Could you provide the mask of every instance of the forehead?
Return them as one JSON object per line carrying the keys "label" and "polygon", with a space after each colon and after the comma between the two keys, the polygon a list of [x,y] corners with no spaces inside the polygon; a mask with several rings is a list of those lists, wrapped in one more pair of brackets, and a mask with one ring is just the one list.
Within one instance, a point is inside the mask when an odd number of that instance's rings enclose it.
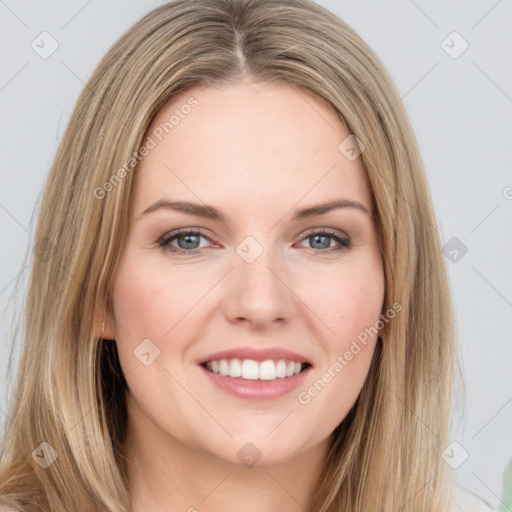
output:
{"label": "forehead", "polygon": [[305,91],[285,84],[242,82],[238,84],[192,88],[175,97],[158,112],[148,129],[146,142],[152,146],[136,170],[135,210],[140,213],[147,205],[148,201],[154,201],[165,195],[209,203],[225,202],[258,208],[273,205],[292,206],[304,197],[306,202],[323,201],[344,196],[359,200],[371,210],[369,185],[361,157],[351,161],[339,150],[339,144],[350,135],[334,111],[321,100]]}

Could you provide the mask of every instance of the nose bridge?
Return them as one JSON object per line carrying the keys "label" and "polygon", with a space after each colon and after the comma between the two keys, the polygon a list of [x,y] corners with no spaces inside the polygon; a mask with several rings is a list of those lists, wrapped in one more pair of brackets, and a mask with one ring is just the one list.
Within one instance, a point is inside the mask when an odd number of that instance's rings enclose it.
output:
{"label": "nose bridge", "polygon": [[247,237],[239,245],[234,256],[234,267],[230,275],[228,290],[225,299],[225,311],[230,320],[237,321],[244,319],[260,327],[278,320],[282,321],[289,317],[291,301],[291,293],[283,282],[287,280],[279,275],[283,272],[280,264],[278,251],[268,245],[272,237],[266,237],[264,242],[260,242],[252,237]]}

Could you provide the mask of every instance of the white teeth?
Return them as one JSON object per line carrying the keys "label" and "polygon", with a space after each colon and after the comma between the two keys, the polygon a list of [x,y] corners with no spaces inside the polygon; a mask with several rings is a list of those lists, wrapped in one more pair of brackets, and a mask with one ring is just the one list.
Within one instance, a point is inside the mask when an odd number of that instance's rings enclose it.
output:
{"label": "white teeth", "polygon": [[276,366],[276,377],[281,378],[287,377],[286,376],[286,361],[282,360],[279,360]]}
{"label": "white teeth", "polygon": [[260,363],[259,374],[259,378],[263,380],[272,380],[276,378],[276,371],[275,364],[273,360],[267,360]]}
{"label": "white teeth", "polygon": [[303,366],[300,362],[280,360],[275,361],[270,359],[260,362],[249,359],[240,360],[236,359],[225,360],[227,359],[208,361],[206,365],[207,370],[220,375],[234,377],[239,377],[249,380],[273,380],[277,378],[284,378],[299,374]]}
{"label": "white teeth", "polygon": [[230,377],[241,377],[242,375],[242,366],[239,360],[238,359],[234,359],[230,361],[229,368],[229,373],[228,373]]}
{"label": "white teeth", "polygon": [[247,379],[254,380],[258,379],[259,375],[259,367],[257,362],[253,360],[245,359],[242,364],[242,369],[241,374],[242,378]]}
{"label": "white teeth", "polygon": [[227,360],[220,360],[219,363],[219,374],[224,376],[228,375],[229,371],[229,365]]}

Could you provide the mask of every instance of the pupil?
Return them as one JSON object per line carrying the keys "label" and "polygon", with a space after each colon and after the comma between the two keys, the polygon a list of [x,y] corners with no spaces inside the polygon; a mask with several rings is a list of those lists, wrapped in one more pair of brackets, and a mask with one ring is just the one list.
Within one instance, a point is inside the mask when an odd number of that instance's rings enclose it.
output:
{"label": "pupil", "polygon": [[313,244],[314,244],[318,241],[316,240],[323,238],[326,242],[327,240],[327,245],[323,244],[325,245],[321,247],[314,247],[317,248],[328,248],[330,244],[329,241],[329,237],[325,235],[313,235],[312,239],[313,238],[314,239]]}
{"label": "pupil", "polygon": [[[193,249],[197,248],[195,243],[197,242],[198,236],[193,234],[186,234],[178,238],[178,241],[180,248],[185,249]],[[188,240],[183,245],[180,241],[184,239]],[[195,239],[197,240],[190,241],[190,239]]]}

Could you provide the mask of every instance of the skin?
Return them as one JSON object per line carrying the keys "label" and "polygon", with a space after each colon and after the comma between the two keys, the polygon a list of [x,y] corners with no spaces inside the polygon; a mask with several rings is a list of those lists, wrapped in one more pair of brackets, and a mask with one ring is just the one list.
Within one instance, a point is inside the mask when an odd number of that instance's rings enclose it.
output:
{"label": "skin", "polygon": [[[130,230],[114,279],[112,314],[107,311],[105,338],[115,338],[129,390],[127,447],[129,485],[135,511],[221,511],[230,510],[303,512],[309,503],[335,429],[353,405],[367,375],[377,338],[368,338],[368,343],[308,404],[300,404],[296,396],[317,381],[350,346],[360,332],[376,323],[382,310],[385,287],[383,267],[371,207],[371,192],[361,156],[350,162],[337,147],[349,134],[332,110],[310,94],[284,85],[245,81],[232,85],[199,87],[185,91],[164,106],[153,121],[149,134],[193,96],[199,103],[145,157],[137,169]],[[246,346],[290,348],[314,362],[303,387],[272,401],[250,401],[230,396],[211,384],[197,363],[199,359],[221,349]],[[226,214],[226,224],[163,208],[141,216],[148,206],[162,198],[214,205]],[[163,249],[157,242],[164,235],[179,228],[198,228],[204,236],[191,239],[200,255],[177,255]],[[337,209],[314,217],[291,221],[291,211],[341,197],[362,203],[371,215],[352,207]],[[248,235],[262,246],[264,252],[250,265],[235,250]],[[351,246],[340,251],[326,252],[341,245],[329,236],[316,242],[307,231],[326,227],[351,240]],[[144,339],[150,339],[161,353],[148,367],[133,354]],[[252,467],[244,466],[236,454],[249,441],[261,452],[261,459]],[[170,242],[172,248],[186,247],[186,236]]]}

